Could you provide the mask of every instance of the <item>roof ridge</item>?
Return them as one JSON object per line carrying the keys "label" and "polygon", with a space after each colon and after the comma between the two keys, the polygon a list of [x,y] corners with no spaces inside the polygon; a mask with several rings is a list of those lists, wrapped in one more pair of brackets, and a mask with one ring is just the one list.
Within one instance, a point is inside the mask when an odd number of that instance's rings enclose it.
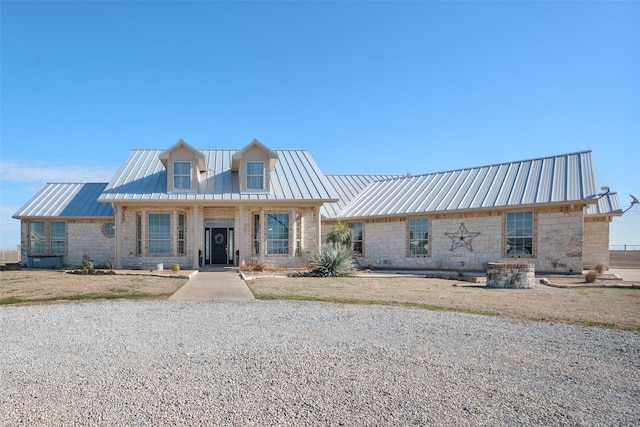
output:
{"label": "roof ridge", "polygon": [[415,174],[400,174],[396,177],[392,178],[386,178],[378,181],[385,181],[405,179],[415,178],[441,174],[445,174],[469,170],[487,168],[512,164],[517,163],[523,164],[521,163],[543,160],[582,154],[591,153],[593,150],[586,150],[582,151],[578,151],[569,153],[545,156],[541,157],[519,160],[508,161],[490,164],[452,169],[440,171]]}

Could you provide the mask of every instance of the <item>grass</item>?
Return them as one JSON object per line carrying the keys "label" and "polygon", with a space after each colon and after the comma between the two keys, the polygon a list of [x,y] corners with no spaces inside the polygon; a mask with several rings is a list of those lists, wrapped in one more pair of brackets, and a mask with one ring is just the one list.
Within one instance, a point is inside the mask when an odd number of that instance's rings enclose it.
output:
{"label": "grass", "polygon": [[580,287],[563,290],[551,289],[539,289],[529,292],[488,292],[482,287],[452,287],[450,281],[427,280],[419,278],[379,277],[365,278],[294,278],[260,278],[246,282],[257,300],[290,300],[369,305],[399,306],[434,311],[514,318],[523,320],[556,322],[615,330],[625,330],[640,331],[637,308],[640,301],[640,293],[637,288],[610,288],[616,291],[601,287]]}
{"label": "grass", "polygon": [[167,297],[173,294],[172,293],[160,294],[155,294],[131,292],[121,289],[114,289],[110,292],[98,293],[80,294],[64,296],[58,296],[42,298],[23,298],[11,297],[0,299],[0,305],[7,305],[23,303],[37,303],[63,301],[103,300],[126,299],[140,300],[138,299],[154,299]]}
{"label": "grass", "polygon": [[424,309],[434,311],[439,311],[454,312],[490,316],[498,316],[498,314],[492,312],[441,306],[434,305],[405,302],[400,303],[396,302],[381,301],[361,299],[330,297],[323,297],[304,295],[291,294],[287,295],[263,294],[256,294],[254,291],[254,298],[262,300],[290,300],[303,301],[324,302],[363,305],[373,305],[396,306]]}

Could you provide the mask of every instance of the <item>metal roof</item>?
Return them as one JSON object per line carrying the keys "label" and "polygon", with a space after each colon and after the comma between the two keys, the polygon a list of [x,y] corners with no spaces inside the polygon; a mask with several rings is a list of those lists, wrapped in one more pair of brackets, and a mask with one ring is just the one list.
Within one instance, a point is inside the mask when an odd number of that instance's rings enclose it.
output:
{"label": "metal roof", "polygon": [[592,204],[587,206],[585,210],[585,215],[592,216],[605,216],[609,215],[614,216],[620,216],[623,214],[617,193],[607,193],[598,199],[597,204]]}
{"label": "metal roof", "polygon": [[372,182],[359,196],[353,199],[335,218],[353,218],[413,214],[552,203],[579,201],[595,203],[597,196],[591,151],[556,156],[420,175],[388,179]]}
{"label": "metal roof", "polygon": [[201,175],[197,191],[188,192],[184,191],[167,192],[167,173],[158,156],[166,150],[152,149],[134,149],[123,165],[99,197],[100,201],[248,201],[295,201],[335,201],[338,197],[332,186],[319,169],[307,150],[272,150],[278,157],[278,161],[271,173],[270,178],[271,191],[240,191],[238,173],[231,170],[233,156],[239,150],[199,150],[206,157],[207,167],[206,173]]}
{"label": "metal roof", "polygon": [[333,203],[326,203],[321,207],[321,216],[331,218],[337,217],[341,210],[360,194],[365,188],[373,182],[388,179],[400,177],[400,175],[326,175],[326,177],[338,194],[339,200]]}
{"label": "metal roof", "polygon": [[104,183],[48,183],[28,202],[17,212],[13,216],[14,218],[31,217],[113,217],[114,213],[111,204],[107,203],[100,203],[96,200],[108,184]]}

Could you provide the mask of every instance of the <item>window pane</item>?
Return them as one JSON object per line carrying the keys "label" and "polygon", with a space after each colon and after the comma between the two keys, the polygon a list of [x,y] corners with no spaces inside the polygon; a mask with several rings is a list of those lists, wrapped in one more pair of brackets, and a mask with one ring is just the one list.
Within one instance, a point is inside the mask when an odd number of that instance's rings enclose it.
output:
{"label": "window pane", "polygon": [[261,176],[247,176],[247,188],[250,189],[262,189],[263,187],[263,177]]}
{"label": "window pane", "polygon": [[190,173],[190,162],[174,162],[174,174],[185,175],[189,175]]}
{"label": "window pane", "polygon": [[247,174],[250,175],[262,175],[263,173],[263,162],[247,162]]}
{"label": "window pane", "polygon": [[30,253],[36,255],[40,255],[45,253],[45,222],[30,222]]}
{"label": "window pane", "polygon": [[191,185],[191,162],[174,162],[174,189],[190,189]]}
{"label": "window pane", "polygon": [[267,254],[289,254],[289,214],[267,214]]}
{"label": "window pane", "polygon": [[66,222],[51,222],[50,227],[50,237],[51,255],[64,255],[66,252]]}
{"label": "window pane", "polygon": [[349,223],[348,225],[352,232],[352,247],[354,251],[358,254],[363,254],[363,231],[362,223]]}
{"label": "window pane", "polygon": [[409,256],[424,256],[428,255],[429,244],[428,237],[428,219],[426,218],[409,219],[409,233],[408,252]]}
{"label": "window pane", "polygon": [[255,255],[259,255],[260,251],[260,215],[255,213],[254,218],[254,222],[253,226],[254,226],[253,232],[254,234],[253,238],[254,242],[253,249],[253,254]]}
{"label": "window pane", "polygon": [[170,229],[170,214],[149,214],[148,232],[149,254],[168,254],[171,252],[170,237],[171,234]]}
{"label": "window pane", "polygon": [[177,189],[190,189],[190,177],[188,176],[174,176],[174,188]]}
{"label": "window pane", "polygon": [[247,189],[264,189],[264,162],[247,162],[246,166],[248,171],[246,173],[247,177]]}
{"label": "window pane", "polygon": [[533,212],[515,212],[506,214],[506,251],[507,255],[533,255]]}

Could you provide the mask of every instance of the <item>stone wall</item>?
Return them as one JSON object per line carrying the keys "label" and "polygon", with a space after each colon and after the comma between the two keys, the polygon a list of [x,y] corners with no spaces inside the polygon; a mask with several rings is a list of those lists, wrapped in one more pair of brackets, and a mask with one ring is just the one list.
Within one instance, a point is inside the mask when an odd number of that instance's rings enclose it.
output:
{"label": "stone wall", "polygon": [[[504,211],[495,211],[428,215],[429,221],[429,240],[430,252],[428,256],[420,257],[409,256],[407,247],[408,223],[409,218],[377,219],[363,220],[364,254],[358,257],[358,262],[363,266],[370,266],[374,268],[413,268],[437,270],[476,270],[485,271],[487,264],[491,262],[510,262],[514,261],[532,263],[539,272],[582,272],[583,213],[581,209],[572,210],[568,208],[559,207],[550,209],[539,209],[535,211],[534,230],[534,256],[504,256]],[[465,225],[465,237],[478,232],[458,245],[446,233],[454,235],[460,231],[461,224]],[[322,235],[324,241],[334,222],[325,222],[323,226]]]}
{"label": "stone wall", "polygon": [[[192,211],[179,209],[175,210],[171,208],[165,209],[141,209],[127,208],[123,214],[124,218],[121,226],[122,230],[122,268],[137,269],[146,269],[149,264],[155,264],[162,262],[165,268],[169,268],[173,264],[178,264],[183,269],[191,268],[197,261],[197,254],[195,258],[194,257],[191,241],[194,237],[194,228]],[[176,253],[176,227],[172,227],[172,232],[171,239],[172,245],[171,254],[164,254],[160,255],[148,254],[147,228],[148,216],[149,213],[172,213],[172,222],[175,215],[181,213],[186,215],[186,230],[185,255],[178,256]],[[137,254],[136,247],[137,242],[136,227],[137,214],[141,214],[142,218],[143,239],[142,240],[142,255]]]}
{"label": "stone wall", "polygon": [[[297,208],[285,207],[280,208],[276,207],[270,207],[269,209],[243,208],[244,216],[238,215],[238,219],[237,223],[241,223],[244,237],[243,241],[239,242],[241,251],[240,258],[240,263],[259,262],[269,265],[284,267],[298,267],[310,259],[319,248],[317,222],[317,209],[314,207],[301,207]],[[253,215],[268,212],[281,213],[288,213],[290,219],[289,248],[290,254],[286,255],[268,255],[263,253],[258,256],[253,254]],[[295,256],[294,252],[295,226],[294,226],[297,213],[301,215],[302,232],[301,235],[301,249],[300,256]],[[263,252],[266,242],[266,232],[263,224],[260,240],[263,247]]]}
{"label": "stone wall", "polygon": [[609,239],[609,234],[610,220],[606,217],[585,217],[584,228],[583,269],[594,269],[597,264],[602,264],[608,270],[610,266]]}
{"label": "stone wall", "polygon": [[67,220],[68,253],[63,262],[68,265],[81,265],[85,256],[92,260],[95,267],[110,267],[114,261],[115,253],[115,237],[105,237],[102,231],[104,223],[113,221],[100,220],[96,221],[88,220]]}
{"label": "stone wall", "polygon": [[533,288],[535,281],[535,270],[533,264],[523,263],[489,263],[487,267],[487,279],[486,286],[490,288],[524,289]]}
{"label": "stone wall", "polygon": [[[107,267],[114,261],[115,253],[115,238],[106,237],[102,232],[103,225],[111,220],[102,218],[94,220],[85,220],[77,219],[67,220],[61,219],[55,221],[62,221],[66,223],[67,246],[67,252],[63,259],[63,265],[67,266],[74,265],[81,265],[85,256],[92,260],[96,267]],[[27,220],[21,220],[21,265],[28,266],[29,246],[29,224]],[[46,221],[48,230],[51,221]]]}

